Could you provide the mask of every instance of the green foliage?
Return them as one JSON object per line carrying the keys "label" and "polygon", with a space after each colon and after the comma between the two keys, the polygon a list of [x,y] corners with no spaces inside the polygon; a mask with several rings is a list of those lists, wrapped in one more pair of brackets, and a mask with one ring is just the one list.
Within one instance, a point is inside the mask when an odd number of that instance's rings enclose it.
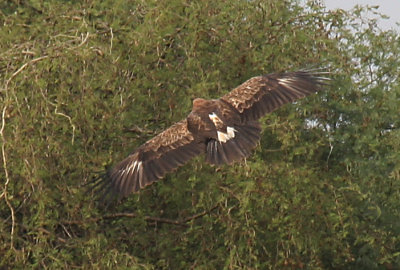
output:
{"label": "green foliage", "polygon": [[[349,13],[341,11],[325,12],[322,7],[311,1],[303,7],[296,1],[210,1],[139,1],[55,1],[26,0],[0,2],[0,79],[1,121],[0,268],[28,269],[111,268],[120,269],[400,269],[400,90],[399,79],[400,39],[398,33],[378,31],[375,20],[363,18],[365,9],[359,8]],[[329,65],[333,82],[324,92],[280,109],[262,119],[264,129],[261,144],[246,162],[215,168],[204,163],[201,157],[111,209],[99,209],[83,185],[101,171],[162,130],[187,115],[194,97],[217,98],[253,75]]]}

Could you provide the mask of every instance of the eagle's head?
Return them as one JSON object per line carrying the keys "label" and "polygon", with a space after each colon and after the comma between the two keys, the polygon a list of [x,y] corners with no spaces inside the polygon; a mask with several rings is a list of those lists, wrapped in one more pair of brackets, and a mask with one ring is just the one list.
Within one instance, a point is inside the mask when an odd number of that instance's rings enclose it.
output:
{"label": "eagle's head", "polygon": [[212,100],[208,100],[201,98],[195,98],[193,101],[193,111],[199,111],[205,108],[212,106],[213,103],[214,105],[214,101]]}

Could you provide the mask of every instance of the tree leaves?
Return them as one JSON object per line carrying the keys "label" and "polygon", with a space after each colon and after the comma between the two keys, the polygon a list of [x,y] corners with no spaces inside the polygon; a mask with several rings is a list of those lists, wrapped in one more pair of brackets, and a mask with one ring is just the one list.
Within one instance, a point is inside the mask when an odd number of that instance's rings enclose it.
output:
{"label": "tree leaves", "polygon": [[[376,31],[375,22],[364,18],[363,8],[347,13],[340,11],[327,12],[320,6],[311,2],[302,8],[296,1],[119,1],[46,1],[25,1],[1,3],[0,56],[1,143],[0,198],[0,265],[4,268],[56,268],[219,269],[223,268],[282,269],[399,269],[400,202],[399,63],[399,33]],[[264,118],[262,139],[254,154],[245,161],[231,166],[211,167],[198,158],[157,184],[149,187],[105,212],[97,207],[90,194],[85,194],[82,184],[164,128],[187,115],[194,97],[213,98],[220,97],[250,77],[264,73],[293,70],[328,66],[332,73],[332,85],[317,95],[284,107]]]}

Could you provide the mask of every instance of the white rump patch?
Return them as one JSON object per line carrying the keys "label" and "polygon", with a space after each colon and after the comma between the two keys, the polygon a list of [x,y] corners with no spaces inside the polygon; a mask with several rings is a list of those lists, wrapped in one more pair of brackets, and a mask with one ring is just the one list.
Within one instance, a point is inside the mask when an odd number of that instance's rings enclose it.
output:
{"label": "white rump patch", "polygon": [[142,161],[137,161],[137,160],[135,161],[130,163],[130,165],[121,171],[121,175],[124,175],[125,173],[129,175],[129,174],[134,172],[136,168],[136,171],[139,171],[142,165]]}
{"label": "white rump patch", "polygon": [[235,137],[235,133],[236,131],[235,129],[231,127],[227,127],[227,133],[222,132],[218,131],[217,130],[218,137],[218,141],[221,142],[225,143],[229,140]]}

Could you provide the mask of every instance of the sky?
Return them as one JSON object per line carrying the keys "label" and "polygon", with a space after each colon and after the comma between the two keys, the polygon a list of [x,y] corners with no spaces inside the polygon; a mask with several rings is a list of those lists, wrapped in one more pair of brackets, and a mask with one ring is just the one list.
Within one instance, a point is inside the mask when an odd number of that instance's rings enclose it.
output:
{"label": "sky", "polygon": [[378,5],[379,7],[378,11],[384,14],[389,16],[390,18],[386,20],[379,20],[378,23],[379,27],[385,30],[393,29],[400,32],[400,26],[396,25],[396,21],[400,23],[400,0],[324,0],[326,7],[331,10],[339,8],[346,10],[353,8],[356,5],[369,5],[373,6]]}

